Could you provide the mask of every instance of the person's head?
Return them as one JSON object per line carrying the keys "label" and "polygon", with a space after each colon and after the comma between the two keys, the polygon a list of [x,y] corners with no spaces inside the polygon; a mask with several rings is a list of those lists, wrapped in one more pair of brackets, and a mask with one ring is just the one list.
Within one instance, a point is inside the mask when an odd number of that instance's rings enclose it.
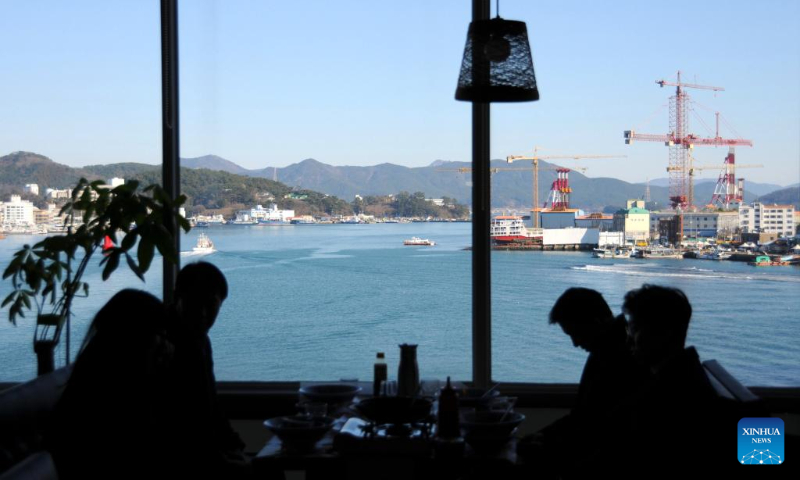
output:
{"label": "person's head", "polygon": [[114,295],[100,310],[92,321],[77,362],[91,365],[82,367],[98,372],[109,371],[116,375],[134,378],[146,376],[152,374],[157,366],[163,345],[166,322],[166,311],[162,302],[154,296],[146,292],[132,289],[125,289]]}
{"label": "person's head", "polygon": [[564,332],[571,337],[574,346],[582,348],[590,353],[594,349],[595,341],[602,331],[614,318],[612,311],[600,293],[594,290],[585,288],[570,288],[563,293],[556,302],[550,312],[549,319],[549,324],[559,324]]}
{"label": "person's head", "polygon": [[683,292],[676,288],[645,284],[640,289],[632,290],[626,294],[622,310],[628,318],[628,326],[633,344],[634,354],[648,366],[653,367],[677,352],[683,350],[692,312],[691,305]]}
{"label": "person's head", "polygon": [[213,325],[215,321],[222,303],[228,296],[228,286],[225,277],[217,267],[207,262],[197,262],[186,265],[179,273],[176,280],[175,295],[175,305],[178,312],[186,321],[192,322],[192,326],[198,328],[201,333],[207,333]]}

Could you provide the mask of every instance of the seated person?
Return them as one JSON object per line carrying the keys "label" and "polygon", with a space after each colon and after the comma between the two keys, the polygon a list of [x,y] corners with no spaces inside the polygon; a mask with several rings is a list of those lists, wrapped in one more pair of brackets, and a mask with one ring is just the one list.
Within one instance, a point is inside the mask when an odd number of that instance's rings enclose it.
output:
{"label": "seated person", "polygon": [[640,391],[633,398],[624,435],[632,448],[633,467],[652,468],[656,465],[662,465],[666,468],[682,469],[669,452],[679,446],[688,455],[696,454],[704,466],[717,471],[725,466],[730,466],[735,454],[736,443],[731,439],[739,419],[733,414],[734,406],[718,397],[705,372],[695,348],[685,346],[692,308],[684,293],[679,289],[645,284],[639,289],[626,293],[623,310],[628,317],[634,356],[651,371],[651,375]]}
{"label": "seated person", "polygon": [[243,451],[244,444],[231,426],[218,401],[211,343],[208,334],[228,293],[227,281],[217,267],[207,262],[197,262],[185,266],[180,272],[176,280],[175,296],[167,329],[168,336],[175,347],[174,359],[170,373],[171,383],[167,400],[173,427],[174,442],[179,448],[178,456],[185,459],[185,465],[197,471],[181,473],[233,478],[249,475],[249,465]]}
{"label": "seated person", "polygon": [[589,354],[580,380],[577,401],[570,414],[544,429],[527,441],[538,445],[538,456],[563,475],[567,474],[569,465],[574,464],[576,459],[589,454],[609,423],[607,416],[619,403],[638,388],[647,372],[635,361],[629,348],[626,324],[623,317],[615,317],[600,293],[594,290],[583,288],[569,288],[557,301],[550,313],[550,323],[560,325],[563,331],[571,337],[574,346],[586,350]]}
{"label": "seated person", "polygon": [[146,292],[128,289],[116,294],[97,314],[90,327],[90,335],[77,359],[65,390],[54,410],[52,422],[45,436],[45,443],[52,454],[60,478],[157,478],[160,466],[171,457],[166,454],[168,446],[162,442],[163,423],[159,411],[164,379],[162,373],[172,353],[163,333],[167,315],[161,301]]}

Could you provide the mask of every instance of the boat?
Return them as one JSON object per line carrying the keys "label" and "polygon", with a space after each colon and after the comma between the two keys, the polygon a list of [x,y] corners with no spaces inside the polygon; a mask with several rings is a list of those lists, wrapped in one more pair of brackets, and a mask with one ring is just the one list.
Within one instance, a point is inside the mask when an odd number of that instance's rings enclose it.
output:
{"label": "boat", "polygon": [[791,265],[791,259],[787,259],[783,257],[779,257],[776,261],[771,257],[767,255],[760,255],[756,257],[755,261],[748,262],[749,265],[756,266],[784,266]]}
{"label": "boat", "polygon": [[197,240],[196,246],[191,250],[195,254],[208,254],[212,253],[216,251],[213,243],[206,234],[200,233]]}
{"label": "boat", "polygon": [[613,254],[610,250],[603,248],[594,248],[592,254],[593,258],[611,258]]}
{"label": "boat", "polygon": [[418,237],[412,237],[412,239],[404,240],[403,244],[406,246],[435,246],[435,242],[431,240],[427,239],[422,239]]}
{"label": "boat", "polygon": [[531,242],[536,238],[541,239],[542,234],[540,229],[538,235],[534,235],[533,230],[527,228],[520,216],[501,215],[493,217],[490,224],[490,235],[491,241],[495,244],[501,244],[527,242]]}

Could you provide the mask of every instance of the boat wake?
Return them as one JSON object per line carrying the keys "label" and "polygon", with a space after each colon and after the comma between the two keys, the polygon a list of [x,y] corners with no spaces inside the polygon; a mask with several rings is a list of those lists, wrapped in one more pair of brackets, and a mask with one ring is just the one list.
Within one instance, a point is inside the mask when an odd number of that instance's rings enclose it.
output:
{"label": "boat wake", "polygon": [[181,257],[187,257],[204,256],[216,253],[216,251],[203,252],[187,251],[183,251],[181,252],[180,253]]}
{"label": "boat wake", "polygon": [[625,275],[655,278],[675,278],[714,279],[718,278],[723,279],[746,281],[767,281],[800,283],[800,277],[787,275],[749,274],[717,271],[693,267],[667,267],[661,271],[650,268],[641,268],[645,265],[633,267],[629,265],[615,264],[613,265],[579,265],[570,267],[570,269],[593,272],[621,274]]}

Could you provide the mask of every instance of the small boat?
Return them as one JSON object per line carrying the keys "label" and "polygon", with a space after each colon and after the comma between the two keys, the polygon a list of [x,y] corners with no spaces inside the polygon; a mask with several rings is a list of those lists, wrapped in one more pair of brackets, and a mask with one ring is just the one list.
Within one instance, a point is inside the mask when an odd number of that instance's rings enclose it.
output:
{"label": "small boat", "polygon": [[613,253],[609,250],[604,248],[594,248],[592,254],[593,258],[611,258]]}
{"label": "small boat", "polygon": [[422,239],[418,237],[413,237],[408,240],[404,240],[403,244],[406,246],[435,246],[435,242],[431,240],[427,239]]}
{"label": "small boat", "polygon": [[206,234],[200,233],[197,240],[196,246],[191,250],[195,254],[208,254],[212,253],[216,251],[213,243]]}

